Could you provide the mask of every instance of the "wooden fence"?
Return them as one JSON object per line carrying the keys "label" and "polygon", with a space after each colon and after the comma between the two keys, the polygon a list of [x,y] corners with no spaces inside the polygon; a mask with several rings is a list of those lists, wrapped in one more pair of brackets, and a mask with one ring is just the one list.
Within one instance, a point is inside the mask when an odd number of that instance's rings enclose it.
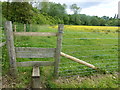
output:
{"label": "wooden fence", "polygon": [[[10,67],[11,75],[14,77],[18,76],[17,75],[17,67],[23,67],[32,66],[33,68],[33,72],[32,76],[33,80],[33,89],[34,87],[39,88],[39,85],[35,84],[37,80],[36,81],[36,77],[39,78],[40,78],[39,71],[39,67],[42,66],[54,66],[54,76],[57,77],[58,75],[58,70],[60,59],[60,55],[62,43],[62,36],[63,28],[63,24],[60,24],[58,27],[58,32],[56,33],[40,32],[26,32],[24,28],[24,32],[16,32],[16,26],[14,26],[14,33],[12,27],[12,23],[11,21],[7,21],[5,24],[6,39],[8,52],[9,56],[10,63]],[[55,36],[57,37],[57,41],[56,41],[57,43],[56,48],[41,48],[19,47],[15,47],[14,44],[14,35],[21,36]],[[46,61],[32,61],[22,62],[18,62],[17,63],[16,58],[46,58],[48,57],[52,57],[56,60],[54,62]],[[34,50],[34,54],[33,52]]]}
{"label": "wooden fence", "polygon": [[[32,87],[35,88],[40,88],[40,72],[39,67],[42,66],[54,66],[54,76],[57,77],[58,75],[58,71],[60,59],[60,56],[63,56],[72,60],[78,63],[83,64],[89,67],[97,70],[98,68],[91,64],[79,59],[61,52],[62,42],[62,37],[64,25],[63,24],[59,24],[58,27],[58,31],[57,33],[43,32],[26,32],[26,29],[24,28],[24,32],[16,32],[16,24],[14,27],[14,31],[13,33],[12,25],[11,21],[7,21],[5,24],[6,37],[6,41],[8,52],[10,64],[10,68],[11,74],[14,78],[15,77],[17,76],[17,67],[26,67],[30,66],[33,67],[32,80]],[[15,35],[20,36],[56,36],[57,38],[56,43],[57,41],[56,48],[39,48],[35,47],[37,48],[29,47],[15,47],[14,44],[14,37]],[[16,58],[47,58],[49,57],[53,57],[54,59],[54,61],[31,61],[21,62],[17,62]],[[0,46],[4,46],[3,45],[5,42],[1,44],[0,45]],[[24,25],[25,28],[26,26]]]}

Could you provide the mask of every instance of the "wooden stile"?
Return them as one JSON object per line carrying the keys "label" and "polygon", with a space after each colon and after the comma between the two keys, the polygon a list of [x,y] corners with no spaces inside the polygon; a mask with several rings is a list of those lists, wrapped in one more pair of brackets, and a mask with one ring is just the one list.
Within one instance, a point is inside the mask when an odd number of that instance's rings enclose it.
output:
{"label": "wooden stile", "polygon": [[5,28],[6,36],[7,42],[6,40],[7,44],[8,54],[9,54],[10,66],[11,75],[14,77],[16,76],[17,69],[16,66],[16,57],[14,45],[13,33],[12,28],[12,22],[11,21],[7,21],[5,24]]}
{"label": "wooden stile", "polygon": [[[32,88],[40,88],[40,74],[39,67],[42,66],[54,66],[54,76],[57,77],[58,75],[58,70],[60,59],[60,55],[62,43],[63,24],[60,24],[58,27],[58,33],[42,32],[26,32],[26,24],[24,24],[24,32],[16,32],[16,25],[14,25],[14,33],[12,30],[12,25],[11,21],[7,21],[5,24],[5,28],[7,41],[7,46],[9,55],[10,63],[11,75],[16,76],[17,68],[18,67],[31,67],[31,66],[33,67],[32,78]],[[25,47],[14,47],[13,34],[19,36],[57,36],[57,44],[56,48],[41,48]],[[32,61],[20,62],[16,62],[16,57],[19,58],[43,58],[54,57],[55,59],[55,61]]]}
{"label": "wooden stile", "polygon": [[21,36],[57,36],[57,33],[44,32],[14,32],[14,35]]}

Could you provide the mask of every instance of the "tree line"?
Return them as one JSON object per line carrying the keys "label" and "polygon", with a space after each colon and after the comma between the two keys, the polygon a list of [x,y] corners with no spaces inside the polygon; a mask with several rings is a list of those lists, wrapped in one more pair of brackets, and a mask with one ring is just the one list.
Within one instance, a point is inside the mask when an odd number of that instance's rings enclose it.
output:
{"label": "tree line", "polygon": [[27,2],[0,2],[2,9],[2,16],[3,20],[8,19],[6,20],[11,20],[13,22],[24,23],[28,23],[28,24],[32,23],[33,24],[47,24],[52,25],[59,24],[76,25],[82,25],[99,26],[120,26],[120,19],[118,19],[118,15],[115,14],[114,18],[106,16],[101,17],[95,16],[91,16],[83,14],[80,14],[81,8],[76,5],[77,4],[72,4],[70,7],[70,9],[75,13],[73,14],[69,14],[66,12],[67,6],[66,4],[55,3],[51,2],[41,2],[37,3]]}

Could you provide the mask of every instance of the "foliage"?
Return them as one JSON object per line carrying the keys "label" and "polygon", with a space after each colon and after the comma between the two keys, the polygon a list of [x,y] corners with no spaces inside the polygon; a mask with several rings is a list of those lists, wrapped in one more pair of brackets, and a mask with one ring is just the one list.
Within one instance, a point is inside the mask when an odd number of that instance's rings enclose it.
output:
{"label": "foliage", "polygon": [[67,14],[66,10],[67,6],[66,4],[55,3],[51,2],[41,2],[34,4],[36,3],[19,2],[1,2],[2,6],[2,12],[3,22],[5,19],[10,20],[14,22],[25,23],[42,24],[48,24],[52,25],[57,24],[78,25],[82,25],[105,26],[120,26],[120,22],[119,24],[120,18],[119,20],[116,14],[114,18],[111,18],[107,16],[100,17],[96,16],[91,16],[83,14],[79,14],[81,8],[76,5],[78,4],[72,4],[70,7],[72,11],[73,9],[74,14]]}
{"label": "foliage", "polygon": [[11,20],[13,22],[27,23],[31,23],[31,19],[33,15],[33,13],[31,9],[32,9],[32,5],[27,2],[3,2],[2,7],[3,15],[7,20]]}

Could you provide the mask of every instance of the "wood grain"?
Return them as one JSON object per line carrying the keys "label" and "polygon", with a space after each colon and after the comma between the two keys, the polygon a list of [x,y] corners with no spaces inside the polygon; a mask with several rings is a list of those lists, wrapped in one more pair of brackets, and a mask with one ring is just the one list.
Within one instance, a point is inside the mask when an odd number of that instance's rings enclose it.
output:
{"label": "wood grain", "polygon": [[14,32],[14,35],[19,36],[57,36],[57,33],[44,32]]}
{"label": "wood grain", "polygon": [[40,71],[39,66],[33,66],[33,67],[32,77],[36,77],[34,78],[39,77],[40,77]]}
{"label": "wood grain", "polygon": [[45,58],[54,57],[55,55],[55,48],[39,48],[25,47],[17,47],[15,48],[16,52],[16,57],[19,58]]}
{"label": "wood grain", "polygon": [[54,62],[53,61],[49,62],[51,61],[27,61],[25,62],[17,62],[17,67],[24,67],[37,66],[53,66],[54,64]]}
{"label": "wood grain", "polygon": [[59,24],[58,26],[58,30],[57,43],[55,57],[55,63],[54,72],[54,76],[57,77],[58,75],[58,71],[60,59],[60,55],[62,44],[62,36],[64,25],[63,24]]}
{"label": "wood grain", "polygon": [[71,60],[76,62],[87,66],[94,69],[96,69],[98,68],[93,65],[84,61],[74,57],[69,55],[62,52],[61,51],[61,56],[63,56]]}
{"label": "wood grain", "polygon": [[16,57],[14,43],[13,33],[12,29],[13,31],[12,26],[12,22],[10,21],[6,21],[5,25],[6,39],[8,52],[10,64],[10,67],[11,75],[15,77],[16,75],[17,70],[16,65]]}

